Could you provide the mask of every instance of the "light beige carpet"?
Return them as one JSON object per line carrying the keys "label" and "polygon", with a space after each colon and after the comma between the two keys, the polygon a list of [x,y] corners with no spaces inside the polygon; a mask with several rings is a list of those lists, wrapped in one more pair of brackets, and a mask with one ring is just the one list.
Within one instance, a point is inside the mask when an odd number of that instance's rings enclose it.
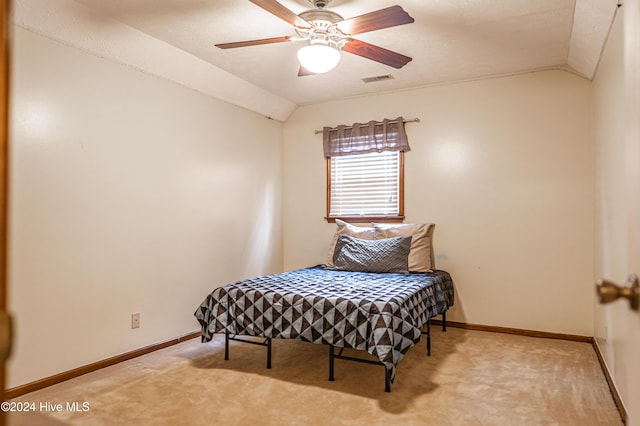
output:
{"label": "light beige carpet", "polygon": [[[118,425],[122,424],[139,425],[286,425],[290,424],[401,425],[618,425],[622,423],[593,349],[590,344],[450,328],[444,333],[433,327],[433,355],[427,358],[423,339],[400,363],[391,393],[384,393],[384,367],[336,360],[335,382],[328,382],[328,347],[289,340],[273,340],[273,368],[267,371],[265,347],[231,342],[230,361],[223,361],[224,337],[218,335],[212,343],[203,344],[196,339],[23,396],[19,401],[61,403],[65,409],[57,413],[14,413],[9,420],[9,425]],[[88,412],[72,412],[65,410],[68,402],[88,403]]]}

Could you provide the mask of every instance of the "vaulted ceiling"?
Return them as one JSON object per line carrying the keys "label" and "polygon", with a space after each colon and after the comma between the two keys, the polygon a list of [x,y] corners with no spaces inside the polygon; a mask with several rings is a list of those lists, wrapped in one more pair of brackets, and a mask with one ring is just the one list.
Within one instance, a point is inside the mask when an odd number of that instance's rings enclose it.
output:
{"label": "vaulted ceiling", "polygon": [[[220,43],[296,35],[293,26],[247,0],[15,0],[15,22],[19,26],[152,74],[167,78],[205,93],[284,121],[297,106],[378,92],[403,90],[417,87],[549,69],[563,69],[587,79],[593,78],[618,0],[332,0],[327,7],[346,19],[398,4],[415,19],[413,23],[360,34],[357,39],[410,56],[413,60],[400,70],[344,51],[338,67],[325,74],[298,77],[297,51],[305,42],[280,43],[223,50],[213,46]],[[278,0],[281,4],[296,14],[314,8],[308,0]],[[390,79],[365,84],[362,78],[392,75]]]}

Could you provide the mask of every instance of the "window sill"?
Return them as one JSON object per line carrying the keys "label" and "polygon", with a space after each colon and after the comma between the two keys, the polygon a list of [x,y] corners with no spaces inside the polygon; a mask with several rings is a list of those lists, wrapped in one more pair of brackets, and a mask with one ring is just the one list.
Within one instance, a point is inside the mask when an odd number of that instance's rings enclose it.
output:
{"label": "window sill", "polygon": [[371,222],[382,223],[403,223],[405,216],[397,216],[385,215],[383,216],[339,216],[325,217],[328,223],[335,223],[335,220],[338,219],[350,223],[367,223]]}

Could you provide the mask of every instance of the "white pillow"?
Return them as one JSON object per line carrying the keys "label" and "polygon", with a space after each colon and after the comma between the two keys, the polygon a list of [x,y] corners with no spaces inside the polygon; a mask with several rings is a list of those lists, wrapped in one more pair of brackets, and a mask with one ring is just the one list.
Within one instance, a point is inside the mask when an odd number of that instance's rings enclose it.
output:
{"label": "white pillow", "polygon": [[394,224],[372,223],[375,233],[375,238],[380,239],[401,236],[412,236],[411,247],[408,260],[408,267],[410,272],[430,272],[435,266],[432,240],[435,224]]}
{"label": "white pillow", "polygon": [[374,240],[376,233],[374,227],[361,227],[353,225],[338,219],[335,220],[337,228],[330,245],[325,266],[331,268],[334,266],[333,261],[333,257],[336,243],[339,235],[344,235],[367,240]]}

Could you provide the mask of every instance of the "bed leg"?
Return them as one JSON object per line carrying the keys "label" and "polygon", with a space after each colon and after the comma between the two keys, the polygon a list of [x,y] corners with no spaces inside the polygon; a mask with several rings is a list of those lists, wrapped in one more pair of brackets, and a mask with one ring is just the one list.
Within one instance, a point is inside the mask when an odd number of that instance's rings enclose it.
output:
{"label": "bed leg", "polygon": [[227,360],[229,359],[229,331],[225,332],[225,355],[224,359]]}
{"label": "bed leg", "polygon": [[269,338],[267,340],[267,369],[271,369],[272,347],[272,340],[273,339]]}
{"label": "bed leg", "polygon": [[391,392],[391,369],[387,368],[385,368],[385,392]]}
{"label": "bed leg", "polygon": [[427,355],[430,356],[431,354],[431,344],[430,325],[430,318],[427,322],[427,336],[426,343]]}
{"label": "bed leg", "polygon": [[442,331],[445,332],[446,332],[446,311],[442,313]]}
{"label": "bed leg", "polygon": [[334,381],[334,347],[333,345],[329,345],[329,381]]}

